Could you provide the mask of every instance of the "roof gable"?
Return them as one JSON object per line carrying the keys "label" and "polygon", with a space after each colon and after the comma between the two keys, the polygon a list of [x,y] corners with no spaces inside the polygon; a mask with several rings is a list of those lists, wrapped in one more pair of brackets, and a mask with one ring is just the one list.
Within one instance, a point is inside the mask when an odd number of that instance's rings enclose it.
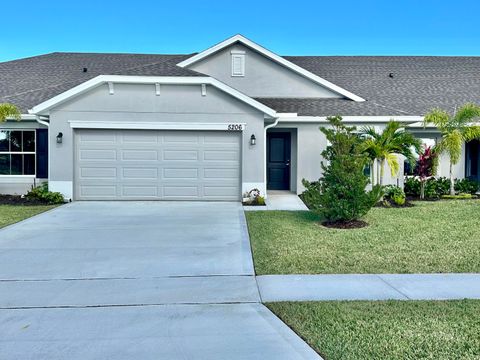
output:
{"label": "roof gable", "polygon": [[364,99],[346,90],[295,64],[259,45],[241,35],[236,35],[195,55],[180,62],[177,65],[181,67],[186,68],[234,44],[240,43],[256,51],[271,60],[296,73],[330,90],[351,100],[358,102],[366,101]]}
{"label": "roof gable", "polygon": [[244,103],[264,113],[266,117],[277,118],[276,111],[236,90],[222,83],[215,79],[208,77],[168,77],[146,76],[103,75],[100,75],[47,100],[33,107],[28,113],[38,115],[47,114],[53,108],[75,97],[85,93],[103,84],[113,84],[117,83],[128,84],[177,84],[192,85],[196,84],[201,85],[210,85],[226,93]]}

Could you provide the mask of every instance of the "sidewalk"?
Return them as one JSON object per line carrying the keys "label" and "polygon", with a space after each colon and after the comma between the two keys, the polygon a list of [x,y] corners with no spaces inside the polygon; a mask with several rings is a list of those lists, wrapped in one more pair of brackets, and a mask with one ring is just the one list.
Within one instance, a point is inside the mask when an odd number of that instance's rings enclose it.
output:
{"label": "sidewalk", "polygon": [[480,299],[480,274],[335,274],[327,275],[272,275],[256,276],[262,302],[299,301],[355,300],[448,300],[468,298],[473,299]]}

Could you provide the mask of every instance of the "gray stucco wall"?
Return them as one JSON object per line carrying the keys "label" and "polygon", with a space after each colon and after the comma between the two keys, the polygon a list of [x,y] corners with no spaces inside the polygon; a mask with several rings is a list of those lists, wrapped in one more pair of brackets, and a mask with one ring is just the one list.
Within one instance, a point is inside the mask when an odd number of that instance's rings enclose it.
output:
{"label": "gray stucco wall", "polygon": [[[319,130],[320,126],[329,126],[325,123],[292,123],[282,122],[275,128],[277,132],[286,129],[296,129],[296,135],[295,144],[292,137],[292,161],[295,161],[296,167],[296,173],[292,180],[292,190],[298,194],[302,193],[305,189],[302,184],[302,179],[306,179],[310,181],[316,181],[322,176],[321,163],[323,159],[321,152],[327,147],[327,140],[323,133]],[[403,156],[399,160],[400,170],[396,176],[392,176],[389,167],[385,166],[384,176],[383,181],[385,185],[391,184],[396,185],[403,186]],[[371,124],[376,127],[377,131],[381,131],[385,124]],[[294,153],[293,146],[296,146],[296,159],[293,159]],[[350,124],[359,127],[366,125],[364,124]]]}
{"label": "gray stucco wall", "polygon": [[[240,44],[234,44],[196,63],[192,64],[189,68],[211,76],[252,97],[293,97],[297,98],[306,97],[320,97],[329,98],[341,96],[279,64],[271,60],[251,49]],[[231,53],[232,50],[241,51],[245,51],[245,77],[232,77],[232,66]]]}
{"label": "gray stucco wall", "polygon": [[[69,121],[157,122],[174,123],[193,123],[197,124],[214,123],[245,123],[242,149],[242,181],[244,188],[263,187],[263,165],[264,153],[263,134],[264,114],[250,106],[211,86],[207,86],[207,96],[201,96],[201,85],[161,85],[161,96],[155,96],[155,85],[114,84],[114,95],[109,94],[108,85],[104,84],[55,108],[50,114],[50,187],[54,190],[63,192],[67,197],[71,197],[72,186],[74,175],[74,131],[70,126]],[[55,138],[59,132],[63,132],[63,144],[57,144]],[[249,142],[251,134],[255,134],[258,144],[252,147]]]}

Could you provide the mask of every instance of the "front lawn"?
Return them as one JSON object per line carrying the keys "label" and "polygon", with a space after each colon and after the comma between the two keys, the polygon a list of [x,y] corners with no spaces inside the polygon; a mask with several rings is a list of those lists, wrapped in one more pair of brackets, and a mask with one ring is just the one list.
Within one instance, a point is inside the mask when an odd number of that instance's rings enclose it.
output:
{"label": "front lawn", "polygon": [[305,274],[328,273],[434,273],[457,272],[480,272],[480,200],[454,200],[431,202],[416,202],[413,208],[373,208],[365,218],[369,225],[365,228],[347,230],[326,228],[319,224],[319,218],[311,212],[267,211],[250,212],[246,213],[257,274]]}
{"label": "front lawn", "polygon": [[436,301],[336,302],[271,303],[266,305],[327,360],[331,360],[420,359],[480,359],[480,300],[463,300],[461,301]]}
{"label": "front lawn", "polygon": [[59,205],[0,205],[0,228],[1,228],[28,218],[58,206]]}

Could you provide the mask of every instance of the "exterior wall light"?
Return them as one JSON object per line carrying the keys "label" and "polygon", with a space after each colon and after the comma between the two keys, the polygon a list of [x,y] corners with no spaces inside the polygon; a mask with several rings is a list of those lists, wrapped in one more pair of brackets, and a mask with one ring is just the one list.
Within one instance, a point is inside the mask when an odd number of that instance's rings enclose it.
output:
{"label": "exterior wall light", "polygon": [[56,141],[59,145],[60,144],[63,142],[63,133],[61,132],[60,131],[56,137]]}
{"label": "exterior wall light", "polygon": [[254,134],[252,134],[250,138],[250,143],[252,146],[256,145],[256,138]]}

